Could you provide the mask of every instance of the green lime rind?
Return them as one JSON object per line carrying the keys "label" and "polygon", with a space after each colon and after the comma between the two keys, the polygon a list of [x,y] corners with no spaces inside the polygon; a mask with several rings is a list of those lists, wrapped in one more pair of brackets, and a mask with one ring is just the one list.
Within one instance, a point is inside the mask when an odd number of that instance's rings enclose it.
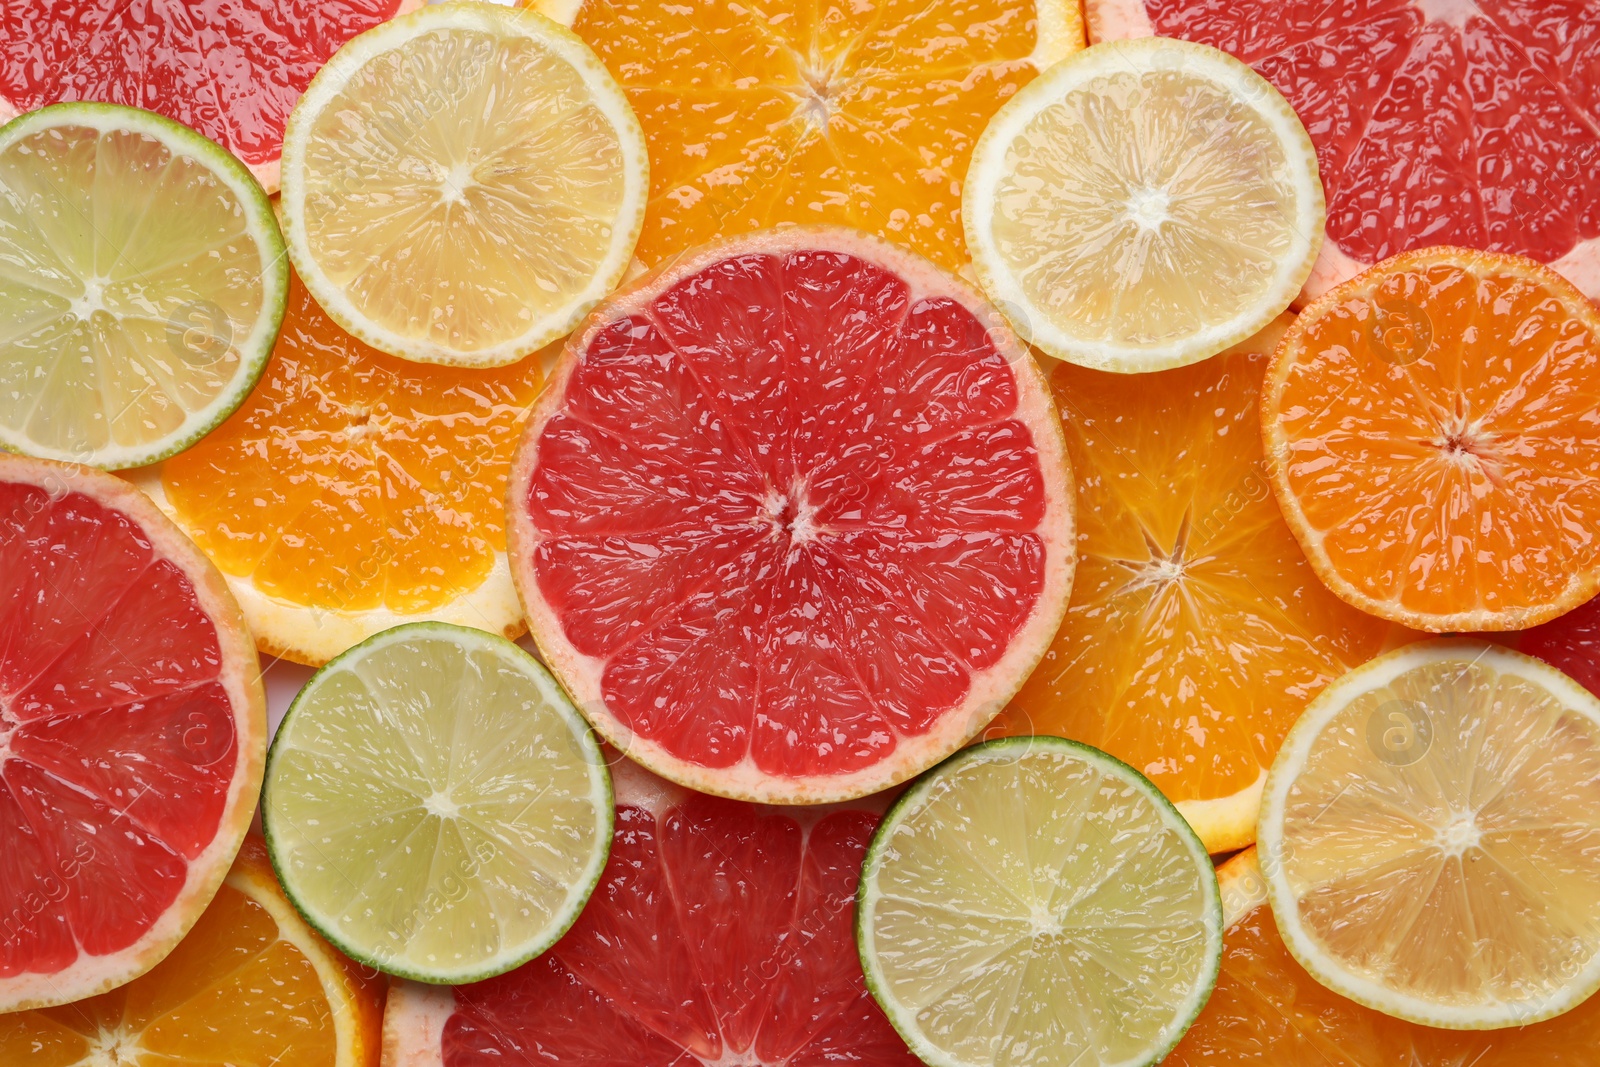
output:
{"label": "green lime rind", "polygon": [[[391,975],[430,984],[453,985],[479,981],[510,971],[548,950],[568,931],[588,902],[606,867],[612,842],[615,800],[608,764],[591,728],[547,669],[537,659],[509,640],[488,632],[448,623],[416,622],[390,628],[346,650],[318,671],[291,703],[268,751],[262,791],[261,819],[270,859],[289,900],[307,923],[350,958]],[[580,874],[566,884],[566,901],[537,934],[472,966],[431,968],[409,965],[369,944],[351,939],[308,890],[288,856],[286,800],[294,787],[282,765],[286,755],[296,749],[296,739],[308,717],[316,717],[319,685],[390,645],[419,637],[443,639],[463,648],[463,654],[476,650],[489,652],[530,679],[549,708],[569,730],[589,771],[589,803],[594,810],[593,846]],[[414,752],[392,753],[376,751],[372,736],[350,736],[348,751],[338,755],[356,760],[367,753],[375,764],[390,756],[415,758]],[[416,900],[413,913],[440,914],[452,904],[447,893],[442,904]],[[371,878],[375,867],[364,869],[353,873]],[[430,884],[430,895],[439,888]]]}
{"label": "green lime rind", "polygon": [[224,147],[192,129],[156,113],[120,105],[91,102],[65,102],[21,114],[0,127],[0,157],[19,139],[47,129],[70,126],[85,127],[104,133],[121,130],[150,136],[174,154],[193,159],[233,194],[246,218],[246,232],[261,254],[262,305],[249,334],[236,346],[240,362],[229,385],[197,412],[188,413],[181,427],[142,444],[73,448],[50,447],[33,440],[17,428],[0,424],[0,449],[36,457],[113,470],[149,465],[185,450],[222,422],[241,405],[263,373],[279,334],[287,306],[289,263],[284,240],[267,193],[243,163]]}
{"label": "green lime rind", "polygon": [[1192,985],[1186,1010],[1153,1040],[1142,1056],[1118,1060],[1125,1067],[1151,1067],[1166,1057],[1189,1029],[1211,995],[1220,972],[1224,925],[1221,895],[1213,864],[1198,836],[1174,806],[1144,775],[1120,760],[1091,746],[1057,737],[1033,736],[1005,738],[976,745],[958,752],[917,779],[889,808],[868,846],[856,895],[855,936],[867,988],[913,1053],[931,1067],[989,1067],[999,1055],[998,1041],[991,1042],[997,1054],[982,1059],[960,1058],[933,1043],[916,1022],[914,1011],[896,1001],[889,993],[889,981],[881,966],[870,921],[890,842],[910,814],[920,810],[933,786],[950,773],[977,761],[1001,759],[1012,762],[1044,750],[1074,756],[1102,774],[1124,782],[1149,801],[1162,826],[1175,832],[1188,850],[1200,879],[1207,940],[1204,965]]}

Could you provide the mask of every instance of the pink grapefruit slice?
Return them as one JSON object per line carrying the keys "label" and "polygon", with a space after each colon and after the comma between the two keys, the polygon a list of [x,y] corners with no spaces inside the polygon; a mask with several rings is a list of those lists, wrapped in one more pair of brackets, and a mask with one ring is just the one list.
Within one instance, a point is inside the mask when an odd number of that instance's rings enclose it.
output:
{"label": "pink grapefruit slice", "polygon": [[1595,597],[1553,620],[1522,632],[1517,646],[1520,651],[1549,663],[1596,695],[1600,697],[1600,597]]}
{"label": "pink grapefruit slice", "polygon": [[1156,34],[1213,45],[1248,63],[1284,94],[1312,137],[1327,198],[1326,240],[1303,294],[1307,301],[1392,254],[1432,245],[1456,245],[1527,256],[1556,268],[1592,298],[1600,298],[1600,25],[1592,0],[1104,0],[1085,0],[1089,34],[1095,41]]}
{"label": "pink grapefruit slice", "polygon": [[321,0],[292,4],[274,0],[235,0],[229,3],[158,0],[132,4],[119,0],[8,0],[0,17],[0,121],[51,103],[81,100],[120,104],[152,110],[198,131],[238,155],[270,194],[278,189],[281,139],[288,115],[313,76],[345,41],[401,12],[421,6],[422,0]]}
{"label": "pink grapefruit slice", "polygon": [[633,759],[676,782],[705,792],[772,803],[815,803],[864,795],[913,776],[962,745],[1002,708],[1043,654],[1063,614],[1074,568],[1072,490],[1059,420],[1041,372],[1000,318],[971,288],[921,258],[851,230],[795,228],[749,236],[689,253],[601,306],[573,336],[531,417],[511,473],[509,537],[512,570],[538,647],[599,732]]}
{"label": "pink grapefruit slice", "polygon": [[146,497],[122,480],[89,469],[0,455],[0,895],[0,1013],[76,1001],[126,983],[159,963],[197,920],[226,875],[251,819],[265,755],[265,702],[253,643],[219,573]]}
{"label": "pink grapefruit slice", "polygon": [[489,1067],[541,1063],[578,1067],[700,1067],[704,1064],[888,1067],[919,1065],[866,990],[852,930],[856,887],[863,857],[881,815],[881,805],[777,808],[689,793],[622,762],[617,769],[615,835],[608,865],[586,908],[569,932],[548,952],[514,971],[483,982],[453,988],[398,982],[391,988],[384,1026],[384,1067]]}

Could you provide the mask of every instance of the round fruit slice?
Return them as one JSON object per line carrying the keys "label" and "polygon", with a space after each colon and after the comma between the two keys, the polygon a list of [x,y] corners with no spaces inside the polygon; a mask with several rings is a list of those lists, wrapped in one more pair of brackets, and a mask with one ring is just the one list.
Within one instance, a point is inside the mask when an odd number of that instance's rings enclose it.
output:
{"label": "round fruit slice", "polygon": [[523,650],[495,634],[438,623],[417,623],[388,630],[341,655],[315,675],[291,705],[272,743],[262,801],[262,821],[275,868],[294,904],[315,928],[345,953],[390,973],[433,983],[473,981],[512,969],[551,946],[580,913],[605,865],[613,825],[610,777],[589,728],[542,666]]}
{"label": "round fruit slice", "polygon": [[1287,737],[1266,784],[1257,841],[1276,920],[1288,948],[1316,979],[1352,1001],[1427,1026],[1468,1029],[1520,1026],[1566,1012],[1600,987],[1600,701],[1557,671],[1529,657],[1480,641],[1442,640],[1408,646],[1357,669],[1324,690]]}
{"label": "round fruit slice", "polygon": [[866,990],[850,933],[851,908],[863,854],[880,814],[875,808],[782,809],[714,798],[677,789],[622,761],[617,768],[616,836],[600,888],[568,934],[551,951],[507,975],[452,990],[396,982],[385,1014],[385,1067],[476,1067],[513,1062],[610,1065],[777,1064],[806,1067],[845,1063],[869,1067],[918,1067]]}
{"label": "round fruit slice", "polygon": [[1312,143],[1291,108],[1273,88],[1241,62],[1215,49],[1174,40],[1148,38],[1097,46],[1070,57],[1022,89],[997,112],[974,149],[963,194],[964,226],[978,280],[1024,338],[1056,357],[1099,369],[1134,372],[1178,366],[1206,358],[1256,333],[1287,308],[1308,276],[1321,239],[1324,205]]}
{"label": "round fruit slice", "polygon": [[1155,34],[1213,45],[1249,63],[1284,94],[1311,131],[1329,204],[1326,241],[1304,292],[1311,299],[1390,255],[1428,245],[1451,244],[1530,256],[1563,273],[1592,298],[1600,293],[1600,114],[1600,24],[1587,0],[1349,0],[1336,4],[1300,4],[1269,0],[1086,0],[1090,37],[1095,41]]}
{"label": "round fruit slice", "polygon": [[150,463],[186,448],[237,407],[259,377],[283,318],[287,273],[282,241],[267,197],[249,173],[221,147],[190,130],[150,112],[103,104],[60,104],[27,114],[0,128],[0,433],[0,448],[111,469]]}
{"label": "round fruit slice", "polygon": [[255,649],[220,574],[136,489],[111,476],[76,467],[0,455],[0,749],[0,1012],[71,1002],[119,986],[157,964],[193,925],[221,883],[248,827],[262,773],[267,720]]}
{"label": "round fruit slice", "polygon": [[1222,947],[1222,909],[1211,861],[1196,835],[1147,779],[1116,759],[1072,741],[1039,737],[994,741],[962,752],[922,778],[894,804],[875,835],[862,870],[857,906],[857,940],[869,987],[907,1043],[930,1067],[960,1067],[1022,1062],[1048,1067],[1093,1063],[1139,1066],[1160,1062],[1200,1011],[1216,979]]}
{"label": "round fruit slice", "polygon": [[135,474],[135,480],[200,546],[226,575],[262,651],[315,667],[392,625],[427,620],[467,625],[512,637],[523,630],[522,614],[505,553],[505,485],[522,425],[544,381],[539,353],[504,368],[475,370],[412,363],[382,354],[343,331],[319,307],[293,274],[285,325],[257,387],[229,420],[184,454]]}
{"label": "round fruit slice", "polygon": [[377,1067],[380,1059],[382,987],[333,950],[305,925],[281,893],[259,838],[248,837],[222,887],[181,944],[155,969],[122,989],[65,1006],[0,1015],[0,1062],[37,1067],[99,1067],[156,1064],[255,1064],[288,1067]]}
{"label": "round fruit slice", "polygon": [[1425,631],[1506,630],[1526,628],[1570,610],[1600,589],[1600,488],[1592,453],[1595,410],[1600,407],[1600,312],[1565,280],[1531,260],[1463,249],[1437,248],[1399,255],[1332,291],[1301,314],[1287,333],[1268,372],[1260,407],[1270,481],[1282,510],[1317,574],[1342,599],[1370,613]]}
{"label": "round fruit slice", "polygon": [[1595,598],[1555,619],[1522,633],[1519,649],[1554,666],[1600,697],[1600,598]]}
{"label": "round fruit slice", "polygon": [[1386,1063],[1402,1063],[1412,1067],[1520,1067],[1531,1063],[1547,1067],[1584,1067],[1600,1037],[1600,998],[1595,998],[1556,1019],[1504,1031],[1450,1031],[1397,1020],[1350,1001],[1320,985],[1297,963],[1284,946],[1267,904],[1265,884],[1253,848],[1234,857],[1217,870],[1227,922],[1220,977],[1207,1005],[1163,1067],[1366,1067]]}
{"label": "round fruit slice", "polygon": [[115,0],[17,0],[7,5],[8,33],[0,42],[0,120],[59,101],[93,100],[154,109],[223,145],[246,164],[268,191],[277,190],[282,130],[290,110],[315,73],[342,42],[398,12],[420,6],[422,0],[325,0],[288,11],[276,0],[238,0],[224,4],[128,4]]}
{"label": "round fruit slice", "polygon": [[532,416],[512,471],[509,519],[512,569],[539,648],[592,723],[628,756],[692,789],[773,803],[808,803],[863,795],[911,777],[970,739],[1006,703],[1046,649],[1064,610],[1074,564],[1071,486],[1058,420],[1041,373],[997,315],[968,287],[917,257],[849,230],[791,228],[699,250],[616,297],[575,334]]}
{"label": "round fruit slice", "polygon": [[1237,849],[1253,841],[1262,785],[1279,744],[1307,703],[1323,686],[1380,651],[1394,627],[1343,603],[1324,587],[1305,560],[1266,483],[1257,402],[1266,365],[1290,318],[1285,316],[1259,335],[1202,364],[1134,377],[1057,363],[1051,377],[1076,478],[1079,564],[1067,615],[1048,653],[986,735],[1055,734],[1094,745],[1141,770],[1172,800],[1212,853]]}
{"label": "round fruit slice", "polygon": [[960,185],[973,143],[1000,102],[1051,64],[1084,46],[1078,0],[964,0],[959,4],[904,0],[841,4],[731,4],[715,0],[528,0],[529,4],[572,26],[616,74],[649,141],[652,186],[637,256],[650,267],[703,242],[787,223],[849,225],[903,244],[952,271],[968,262],[960,222]]}
{"label": "round fruit slice", "polygon": [[566,334],[622,278],[639,235],[649,184],[644,136],[622,92],[594,54],[572,33],[538,14],[479,3],[442,3],[392,21],[351,40],[315,78],[291,116],[284,135],[282,208],[290,257],[319,303],[347,330],[384,352],[418,361],[483,366],[507,364]]}

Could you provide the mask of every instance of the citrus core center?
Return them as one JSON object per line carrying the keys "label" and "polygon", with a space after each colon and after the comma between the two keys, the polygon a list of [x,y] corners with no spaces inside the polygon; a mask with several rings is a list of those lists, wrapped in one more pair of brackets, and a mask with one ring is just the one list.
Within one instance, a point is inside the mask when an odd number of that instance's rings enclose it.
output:
{"label": "citrus core center", "polygon": [[1481,832],[1477,826],[1474,814],[1470,812],[1455,813],[1453,818],[1438,831],[1437,840],[1441,851],[1450,856],[1460,856],[1468,849],[1477,846],[1481,838]]}

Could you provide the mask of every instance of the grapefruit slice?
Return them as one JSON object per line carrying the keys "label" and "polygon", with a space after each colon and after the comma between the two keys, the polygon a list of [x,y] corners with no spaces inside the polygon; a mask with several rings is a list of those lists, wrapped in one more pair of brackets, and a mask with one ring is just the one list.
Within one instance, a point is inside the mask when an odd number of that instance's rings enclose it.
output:
{"label": "grapefruit slice", "polygon": [[754,235],[694,252],[614,298],[575,333],[531,417],[511,473],[509,537],[512,568],[537,645],[599,732],[633,759],[686,786],[736,798],[803,803],[864,795],[914,775],[960,746],[1001,709],[1047,648],[1064,610],[1074,564],[1071,484],[1059,421],[1041,372],[997,314],[970,288],[915,255],[851,230],[798,228]]}
{"label": "grapefruit slice", "polygon": [[1429,245],[1453,244],[1527,256],[1551,265],[1591,297],[1600,297],[1600,25],[1588,0],[1117,0],[1085,0],[1091,41],[1159,34],[1213,45],[1249,63],[1284,94],[1315,142],[1328,204],[1326,240],[1304,291],[1307,301],[1390,255]]}
{"label": "grapefruit slice", "polygon": [[546,954],[503,976],[453,989],[398,981],[391,989],[384,1025],[384,1067],[487,1067],[509,1063],[620,1065],[781,1064],[800,1067],[845,1063],[866,1067],[918,1067],[866,989],[852,934],[853,906],[861,862],[880,816],[878,807],[776,809],[684,792],[622,761],[616,772],[616,831],[608,865],[588,906],[568,933]]}
{"label": "grapefruit slice", "polygon": [[192,926],[221,883],[246,831],[261,781],[265,747],[265,703],[254,646],[222,578],[194,546],[134,488],[107,474],[41,461],[0,455],[0,752],[0,980],[0,1012],[74,1001],[123,984],[157,964]]}
{"label": "grapefruit slice", "polygon": [[126,3],[121,0],[19,0],[6,5],[0,37],[0,122],[16,113],[63,101],[97,101],[146,108],[176,120],[227,147],[246,164],[270,193],[278,188],[280,147],[287,116],[311,79],[343,42],[400,12],[421,6],[421,0],[326,0],[290,7],[274,0],[238,0],[228,3]]}
{"label": "grapefruit slice", "polygon": [[1522,633],[1519,649],[1554,666],[1596,695],[1600,697],[1600,596],[1588,601],[1564,615]]}

